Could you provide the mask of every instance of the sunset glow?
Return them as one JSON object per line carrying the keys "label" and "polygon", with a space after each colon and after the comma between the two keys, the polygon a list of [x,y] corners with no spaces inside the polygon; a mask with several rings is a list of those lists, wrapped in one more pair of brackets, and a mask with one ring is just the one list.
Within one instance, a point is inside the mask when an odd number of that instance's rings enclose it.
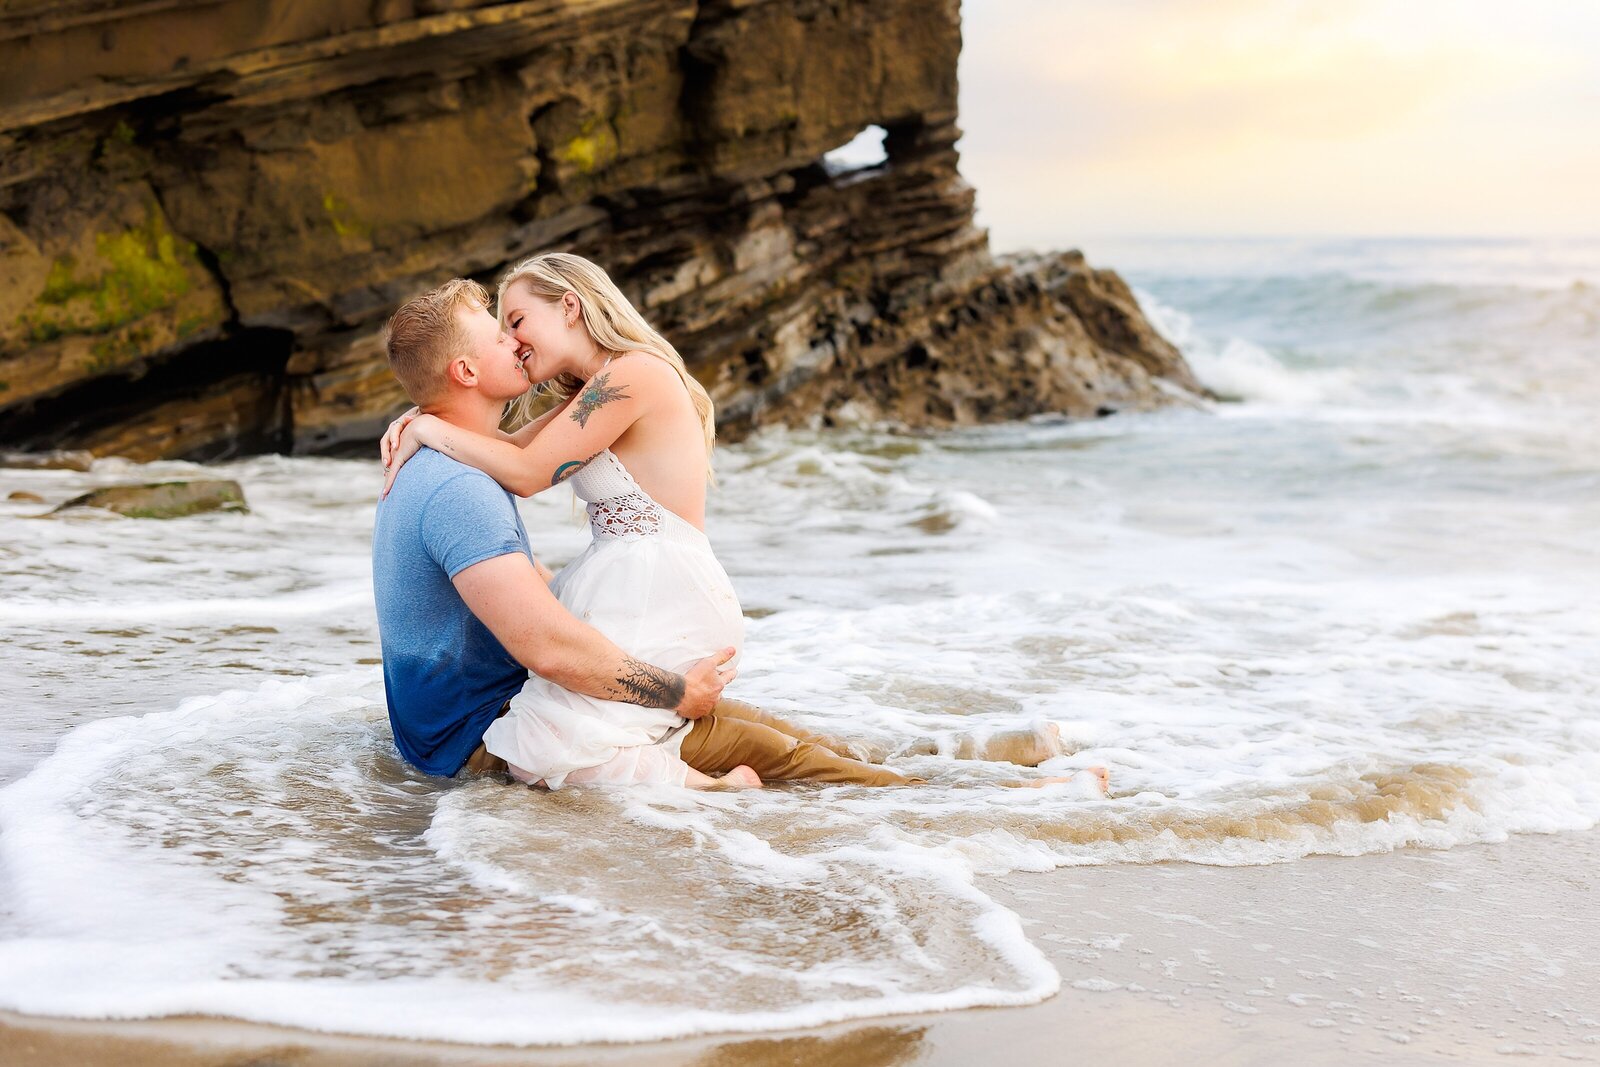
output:
{"label": "sunset glow", "polygon": [[1001,246],[1057,241],[1086,233],[1245,234],[1297,233],[1593,235],[1600,224],[1600,5],[1537,0],[1516,10],[1475,0],[1319,4],[1271,0],[1148,0],[1112,5],[1054,0],[967,0],[962,85],[964,171],[980,191],[980,210]]}

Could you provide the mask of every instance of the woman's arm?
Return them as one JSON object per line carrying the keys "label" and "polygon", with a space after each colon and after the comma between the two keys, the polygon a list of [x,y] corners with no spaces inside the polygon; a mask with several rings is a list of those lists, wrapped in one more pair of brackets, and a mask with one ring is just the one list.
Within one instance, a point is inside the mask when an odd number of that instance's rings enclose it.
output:
{"label": "woman's arm", "polygon": [[[380,440],[380,457],[386,470],[391,466],[391,456],[398,450],[402,434],[407,425],[421,415],[420,409],[414,406],[392,421]],[[522,447],[526,446],[541,429],[569,403],[570,401],[556,405],[512,433],[498,431],[500,438]]]}
{"label": "woman's arm", "polygon": [[508,434],[501,431],[501,438],[521,447],[525,447],[558,415],[569,405],[570,400],[554,406],[515,431]]}
{"label": "woman's arm", "polygon": [[662,371],[676,379],[671,368],[647,355],[615,358],[563,408],[558,410],[522,447],[507,440],[468,431],[430,415],[419,416],[403,429],[399,447],[393,452],[384,488],[385,496],[402,464],[422,446],[430,447],[489,474],[507,490],[526,497],[561,483],[623,435],[648,409],[663,383]]}

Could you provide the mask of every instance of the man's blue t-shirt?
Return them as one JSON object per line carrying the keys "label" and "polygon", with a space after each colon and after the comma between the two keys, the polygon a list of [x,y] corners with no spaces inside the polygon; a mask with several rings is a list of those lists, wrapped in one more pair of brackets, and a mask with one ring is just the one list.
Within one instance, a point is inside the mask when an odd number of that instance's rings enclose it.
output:
{"label": "man's blue t-shirt", "polygon": [[403,466],[388,496],[379,503],[374,530],[373,575],[387,700],[394,740],[407,762],[430,774],[453,775],[462,767],[505,702],[523,686],[528,673],[473,614],[451,583],[456,574],[481,561],[516,552],[532,558],[530,545],[512,496],[485,474],[424,447]]}

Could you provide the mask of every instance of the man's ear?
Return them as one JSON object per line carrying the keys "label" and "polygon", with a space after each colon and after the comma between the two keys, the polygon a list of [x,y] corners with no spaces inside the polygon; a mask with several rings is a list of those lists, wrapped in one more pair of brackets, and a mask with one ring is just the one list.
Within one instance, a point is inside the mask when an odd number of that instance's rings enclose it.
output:
{"label": "man's ear", "polygon": [[478,376],[475,366],[464,357],[456,357],[447,364],[446,371],[446,376],[453,384],[467,388],[476,388]]}

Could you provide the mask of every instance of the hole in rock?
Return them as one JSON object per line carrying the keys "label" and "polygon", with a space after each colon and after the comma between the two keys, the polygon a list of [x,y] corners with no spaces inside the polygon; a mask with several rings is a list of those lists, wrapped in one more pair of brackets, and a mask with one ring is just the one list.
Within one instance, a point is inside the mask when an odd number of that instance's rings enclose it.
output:
{"label": "hole in rock", "polygon": [[873,125],[867,127],[847,143],[825,154],[822,164],[831,177],[846,173],[880,166],[887,162],[887,152],[885,146],[886,130],[881,126]]}

